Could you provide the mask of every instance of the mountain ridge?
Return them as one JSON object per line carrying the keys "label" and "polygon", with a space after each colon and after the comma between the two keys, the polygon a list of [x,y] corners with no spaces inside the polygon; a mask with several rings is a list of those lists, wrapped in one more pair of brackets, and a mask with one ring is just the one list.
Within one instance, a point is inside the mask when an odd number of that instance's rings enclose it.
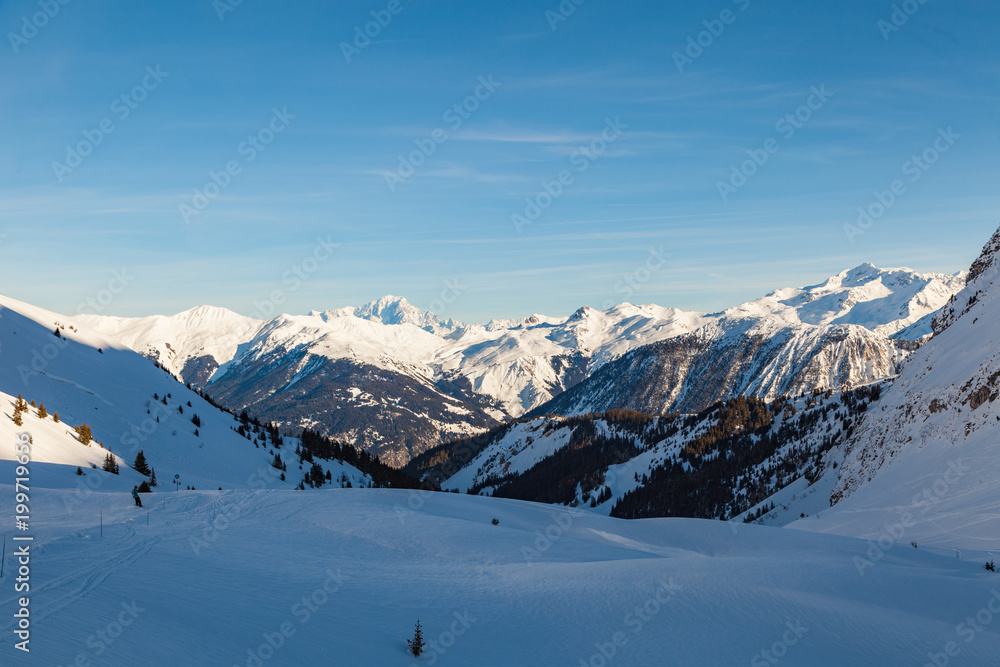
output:
{"label": "mountain ridge", "polygon": [[[808,287],[781,289],[713,315],[654,305],[620,304],[603,311],[583,306],[564,318],[535,315],[518,320],[495,320],[483,325],[444,321],[399,297],[387,296],[361,306],[256,320],[222,309],[203,307],[172,316],[145,318],[111,318],[89,315],[77,319],[154,359],[182,379],[212,393],[223,386],[234,410],[269,408],[290,416],[292,402],[304,398],[292,391],[275,399],[263,395],[288,388],[293,377],[318,374],[312,390],[341,403],[369,390],[343,378],[385,374],[380,386],[391,387],[383,412],[373,411],[366,424],[344,431],[341,419],[323,417],[330,436],[350,438],[399,463],[444,439],[474,432],[505,420],[554,408],[567,414],[618,407],[660,412],[677,406],[622,404],[599,398],[570,410],[566,401],[605,367],[651,345],[689,347],[690,355],[718,357],[709,367],[737,366],[761,351],[778,361],[761,369],[774,377],[761,390],[765,395],[845,384],[852,386],[894,374],[897,362],[931,332],[926,320],[962,287],[964,276],[878,268],[866,263]],[[686,406],[696,410],[732,391],[757,391],[738,382],[719,385],[717,394],[691,398]],[[410,442],[395,436],[383,439],[381,431],[398,432],[393,420],[409,420],[422,435]],[[438,394],[437,405],[407,406],[413,396]],[[282,422],[291,431],[316,422],[308,417]],[[279,359],[288,353],[305,362],[293,371]],[[721,351],[704,343],[726,339]],[[794,363],[782,365],[781,354],[790,355]],[[332,368],[344,382],[329,379]],[[675,382],[674,395],[685,389]]]}

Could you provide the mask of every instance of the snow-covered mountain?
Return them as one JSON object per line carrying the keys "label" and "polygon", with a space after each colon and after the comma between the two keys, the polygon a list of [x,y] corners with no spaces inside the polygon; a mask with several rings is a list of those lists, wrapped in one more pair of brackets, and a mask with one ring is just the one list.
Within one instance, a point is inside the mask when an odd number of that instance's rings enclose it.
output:
{"label": "snow-covered mountain", "polygon": [[[219,409],[138,354],[118,342],[56,314],[10,298],[0,297],[0,439],[11,444],[19,432],[32,436],[33,485],[48,488],[77,488],[81,493],[127,489],[148,479],[130,468],[140,450],[157,475],[160,486],[172,488],[173,477],[179,474],[182,485],[198,488],[291,488],[298,484],[303,473],[290,470],[285,479],[272,463],[281,446],[259,429]],[[352,466],[338,461],[322,461],[320,465],[335,480],[351,481],[352,486],[369,486],[372,478]],[[0,449],[0,470],[9,480],[14,478],[14,447]],[[20,415],[21,425],[14,423],[15,398],[19,395],[34,404]],[[117,475],[101,469],[109,453],[120,467]],[[94,441],[87,443],[74,428],[88,425]],[[282,444],[292,450],[299,441],[291,439]],[[295,457],[287,450],[284,457],[289,461]]]}
{"label": "snow-covered mountain", "polygon": [[743,394],[770,399],[784,395],[795,396],[809,391],[857,387],[895,374],[899,363],[931,332],[930,317],[962,287],[964,276],[920,275],[905,269],[880,270],[870,265],[863,265],[808,288],[779,290],[762,298],[705,318],[705,323],[696,330],[633,351],[597,370],[589,379],[535,410],[535,414],[582,414],[615,408],[662,414],[673,411],[696,412],[717,401]]}
{"label": "snow-covered mountain", "polygon": [[900,520],[905,513],[922,519],[930,514],[942,518],[906,527],[908,536],[927,543],[953,543],[960,537],[968,543],[996,545],[995,537],[1000,531],[1000,376],[1000,229],[971,268],[968,284],[935,321],[935,337],[910,358],[876,410],[869,412],[847,444],[847,451],[832,498],[838,503],[819,525],[824,529],[861,534]]}
{"label": "snow-covered mountain", "polygon": [[443,440],[482,430],[503,420],[533,411],[571,414],[622,407],[658,413],[678,408],[697,410],[722,398],[746,392],[768,397],[811,390],[855,386],[894,374],[899,361],[931,332],[930,317],[962,287],[965,277],[862,265],[812,287],[783,289],[721,313],[707,314],[649,305],[622,304],[602,312],[585,306],[563,319],[536,315],[520,320],[473,324],[441,320],[398,297],[386,297],[365,306],[257,321],[222,309],[203,307],[169,317],[126,319],[85,315],[74,318],[157,360],[183,380],[204,388],[234,410],[246,409],[291,430],[308,426],[365,446],[397,464]]}
{"label": "snow-covered mountain", "polygon": [[485,435],[439,446],[410,462],[409,472],[441,482],[443,488],[582,507],[620,517],[687,516],[745,521],[878,539],[877,558],[896,544],[980,550],[995,549],[1000,526],[1000,344],[1000,230],[973,265],[967,285],[934,320],[935,337],[906,358],[897,377],[842,393],[814,391],[789,399],[763,400],[738,398],[720,402],[697,414],[654,416],[620,410],[574,417],[537,417],[496,428]]}
{"label": "snow-covered mountain", "polygon": [[203,386],[223,364],[237,356],[239,346],[252,338],[263,325],[262,321],[240,315],[225,308],[202,306],[170,316],[153,316],[141,318],[126,318],[90,315],[79,315],[70,319],[93,330],[100,331],[114,338],[144,356],[157,362],[172,374],[199,387]]}

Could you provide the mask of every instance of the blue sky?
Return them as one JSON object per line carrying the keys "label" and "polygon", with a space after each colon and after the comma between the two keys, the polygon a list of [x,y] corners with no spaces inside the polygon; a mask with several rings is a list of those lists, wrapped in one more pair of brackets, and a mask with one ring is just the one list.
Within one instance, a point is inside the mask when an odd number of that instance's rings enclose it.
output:
{"label": "blue sky", "polygon": [[[893,2],[859,0],[834,3],[748,0],[701,2],[566,3],[517,1],[277,2],[246,0],[234,7],[205,0],[164,3],[53,2],[41,28],[26,27],[47,3],[17,1],[0,4],[0,121],[0,292],[68,314],[109,286],[115,271],[125,270],[127,284],[99,312],[124,316],[175,312],[207,302],[250,314],[276,293],[281,311],[297,313],[363,303],[386,294],[404,295],[415,305],[466,321],[544,313],[557,315],[625,300],[713,312],[780,287],[810,284],[863,262],[949,272],[965,269],[1000,222],[996,203],[1000,89],[1000,6],[990,1],[913,0],[893,25]],[[858,234],[847,234],[861,207],[879,213],[877,190],[886,203],[895,180],[900,194]],[[546,204],[528,224],[516,229],[511,216],[526,215],[527,199]],[[354,41],[374,13],[384,20],[371,42]],[[420,165],[399,182],[400,157]],[[550,202],[543,193],[563,176],[565,184]],[[666,263],[649,262],[652,250],[670,256]],[[84,143],[79,163],[66,153]],[[753,174],[730,181],[734,167]]]}

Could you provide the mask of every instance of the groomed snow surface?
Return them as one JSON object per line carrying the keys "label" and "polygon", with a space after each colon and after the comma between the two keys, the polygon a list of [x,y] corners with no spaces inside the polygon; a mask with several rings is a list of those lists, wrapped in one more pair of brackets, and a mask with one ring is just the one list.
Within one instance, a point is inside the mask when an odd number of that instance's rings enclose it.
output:
{"label": "groomed snow surface", "polygon": [[[0,665],[226,666],[397,665],[527,666],[634,665],[995,665],[1000,663],[1000,576],[982,568],[986,553],[964,553],[962,560],[899,543],[873,559],[872,544],[857,539],[777,528],[685,519],[625,521],[553,507],[493,498],[397,490],[261,491],[238,490],[161,492],[145,497],[145,509],[135,508],[128,494],[40,489],[32,496],[31,654],[14,649],[15,565],[9,554],[0,591]],[[405,642],[419,619],[429,646],[422,660],[407,655]],[[14,508],[13,487],[0,487],[1,506]]]}

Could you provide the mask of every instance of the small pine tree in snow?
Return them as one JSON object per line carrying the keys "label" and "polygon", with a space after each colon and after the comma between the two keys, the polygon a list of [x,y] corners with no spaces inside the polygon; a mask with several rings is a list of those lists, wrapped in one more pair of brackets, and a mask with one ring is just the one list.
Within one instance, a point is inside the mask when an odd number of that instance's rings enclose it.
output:
{"label": "small pine tree in snow", "polygon": [[144,451],[140,450],[135,459],[133,465],[133,469],[143,475],[148,477],[150,474],[150,469],[144,455]]}
{"label": "small pine tree in snow", "polygon": [[53,419],[55,423],[59,423],[60,421],[58,411],[54,411],[53,414]]}
{"label": "small pine tree in snow", "polygon": [[46,409],[42,403],[40,403],[38,409],[38,417],[41,419],[45,419],[48,417],[48,413]]}
{"label": "small pine tree in snow", "polygon": [[55,337],[60,338],[61,338],[61,335],[58,326],[57,326],[54,331],[54,333]]}
{"label": "small pine tree in snow", "polygon": [[23,425],[23,420],[21,415],[21,411],[19,409],[15,409],[13,416],[13,421],[15,425],[19,427]]}
{"label": "small pine tree in snow", "polygon": [[105,458],[104,462],[102,466],[102,470],[114,474],[119,474],[119,467],[117,463],[116,459],[112,453],[109,451]]}
{"label": "small pine tree in snow", "polygon": [[157,481],[155,473],[155,468],[151,468],[150,478],[150,482],[149,483],[151,487],[156,487],[157,485]]}
{"label": "small pine tree in snow", "polygon": [[76,473],[78,476],[82,476],[85,474],[82,469],[82,468],[78,466],[77,469]]}
{"label": "small pine tree in snow", "polygon": [[314,463],[310,470],[311,482],[316,488],[323,486],[325,478],[322,468],[319,463]]}
{"label": "small pine tree in snow", "polygon": [[422,629],[419,621],[417,621],[415,628],[414,637],[406,641],[412,654],[416,657],[422,655],[425,644],[422,635]]}
{"label": "small pine tree in snow", "polygon": [[90,427],[85,423],[78,426],[74,427],[74,431],[76,432],[81,443],[87,446],[93,439],[92,433]]}
{"label": "small pine tree in snow", "polygon": [[138,488],[138,493],[150,493],[151,491],[148,481],[143,481]]}

